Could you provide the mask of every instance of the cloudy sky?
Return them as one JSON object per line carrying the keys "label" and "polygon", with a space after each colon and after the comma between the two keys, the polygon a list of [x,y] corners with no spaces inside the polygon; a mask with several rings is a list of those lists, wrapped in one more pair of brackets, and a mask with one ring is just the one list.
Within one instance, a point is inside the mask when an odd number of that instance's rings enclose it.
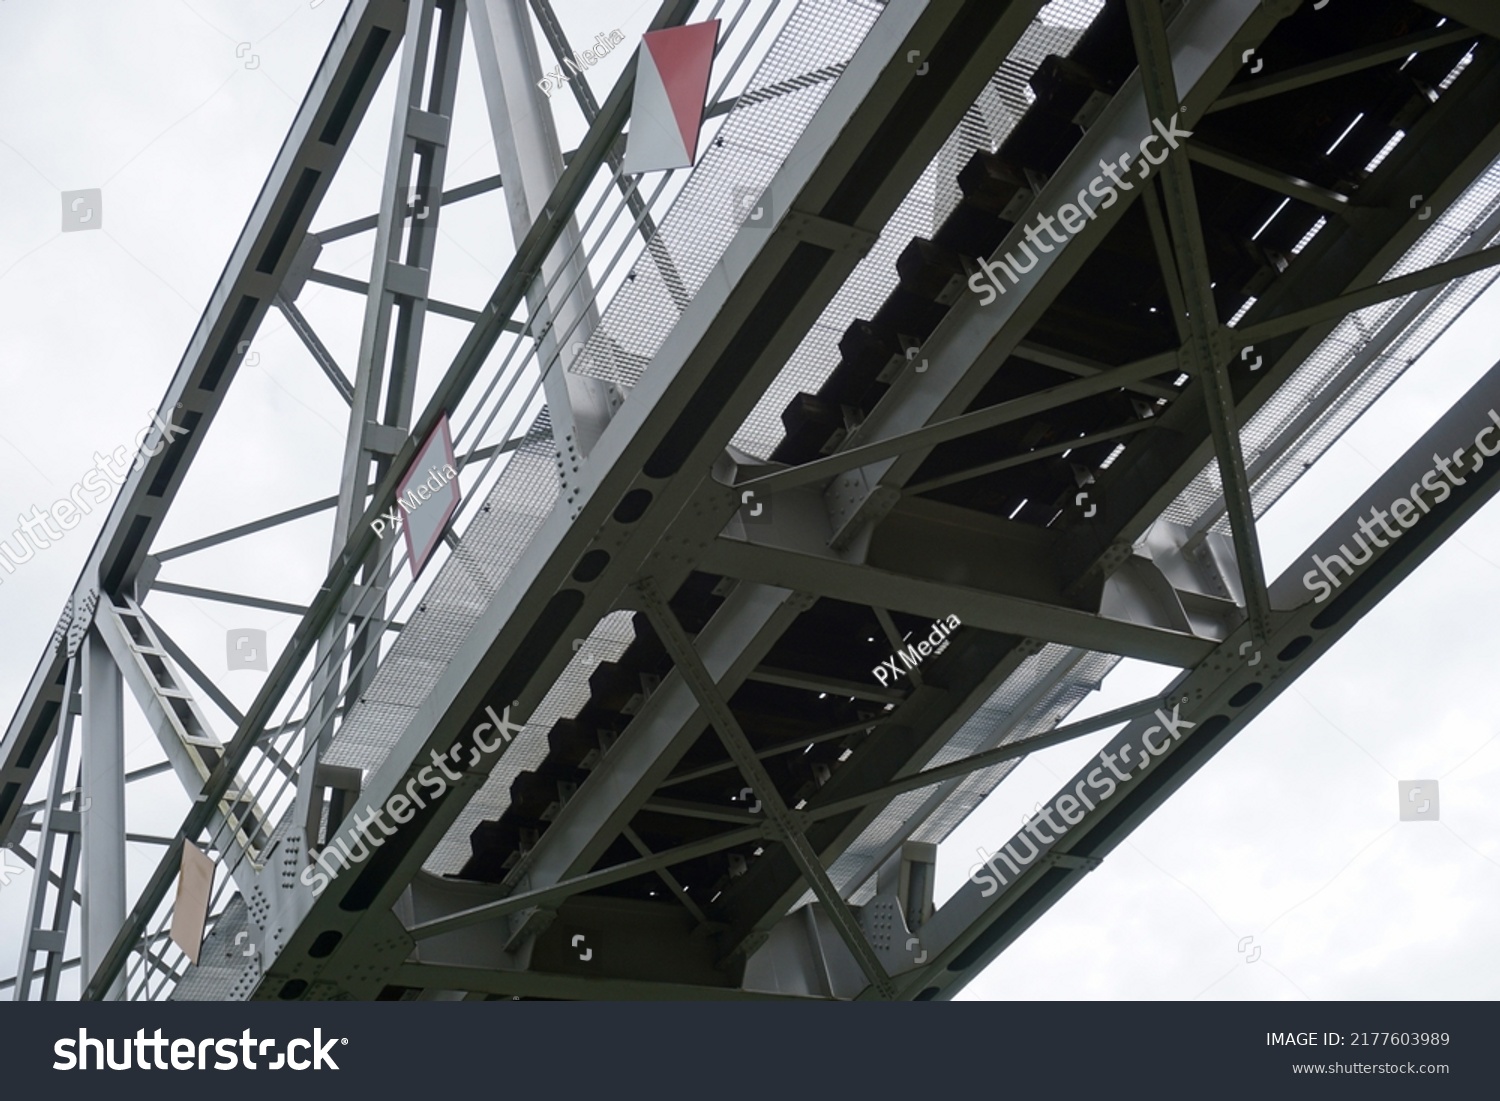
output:
{"label": "cloudy sky", "polygon": [[[1500,702],[1484,627],[1500,604],[1500,515],[1493,506],[1479,515],[968,989],[971,998],[1493,998],[1500,995],[1500,971],[1482,967],[1500,897],[1500,810],[1483,795],[1500,781]],[[94,464],[93,454],[127,444],[150,421],[343,10],[336,0],[2,0],[0,18],[0,539],[12,534],[12,518],[64,496]],[[163,547],[335,493],[347,409],[276,314],[268,317],[156,545]],[[1498,357],[1500,293],[1485,296],[1263,520],[1268,572],[1277,574]],[[10,718],[103,520],[102,509],[0,582],[0,702]],[[169,578],[303,602],[323,578],[331,526],[326,513],[170,566]],[[939,897],[958,888],[979,844],[994,849],[1110,736],[1104,733],[1029,758],[940,850]],[[512,250],[501,195],[494,193],[445,209],[432,293],[471,306],[492,290]],[[226,631],[259,626],[279,651],[295,627],[295,617],[163,595],[151,607],[172,636],[219,675]],[[384,87],[314,226],[319,229],[376,209],[392,94]],[[497,171],[476,69],[466,58],[449,157],[450,185]],[[347,372],[355,359],[362,298],[312,285],[298,302]],[[656,3],[553,0],[573,42],[618,28],[633,42]],[[187,802],[166,776],[132,789],[131,830],[172,833]],[[1172,671],[1126,661],[1078,717],[1155,693]],[[30,873],[0,891],[0,976],[11,975]],[[1399,823],[1397,781],[1439,779],[1441,821]],[[319,266],[367,279],[371,234],[330,245]],[[96,230],[63,233],[63,191],[101,189]],[[446,364],[464,335],[461,323],[430,318],[426,362]],[[127,705],[127,768],[159,760],[152,733]],[[218,678],[241,708],[255,696],[261,674],[241,669]],[[619,49],[588,74],[602,100],[629,52]],[[134,890],[160,853],[132,842],[129,863]],[[581,131],[569,99],[554,99],[567,147]],[[1252,965],[1237,948],[1247,936],[1263,951]],[[419,402],[439,372],[425,374]]]}

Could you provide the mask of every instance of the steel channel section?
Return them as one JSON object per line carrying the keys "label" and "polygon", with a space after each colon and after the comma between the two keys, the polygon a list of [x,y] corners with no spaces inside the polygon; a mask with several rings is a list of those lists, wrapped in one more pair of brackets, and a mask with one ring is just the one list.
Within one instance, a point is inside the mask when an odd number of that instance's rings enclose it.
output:
{"label": "steel channel section", "polygon": [[[214,291],[157,412],[164,419],[192,429],[129,475],[81,572],[74,596],[100,585],[112,592],[131,586],[185,474],[232,381],[243,355],[238,346],[254,333],[292,261],[294,247],[322,197],[400,37],[404,5],[398,0],[352,0]],[[0,837],[8,834],[38,762],[44,757],[53,728],[43,717],[57,701],[65,657],[53,648],[41,660],[0,743]]]}
{"label": "steel channel section", "polygon": [[[144,660],[133,651],[127,628],[111,607],[100,607],[90,634],[99,636],[112,662],[111,668],[130,688],[131,694],[149,724],[184,792],[196,798],[205,779],[195,758],[207,745],[193,750],[182,739],[211,731],[191,694],[175,684],[170,688],[156,683],[144,668]],[[209,830],[223,847],[223,855],[234,858],[234,878],[243,893],[251,887],[257,870],[244,844],[260,827],[260,807],[233,826],[224,812],[227,804],[243,815],[247,814],[243,804],[214,803]],[[183,699],[192,719],[168,714],[167,693],[177,693]],[[87,712],[89,700],[86,692],[84,699]],[[200,729],[189,729],[189,721]]]}
{"label": "steel channel section", "polygon": [[[1164,733],[1152,737],[1165,750],[1145,769],[1134,756],[1124,764],[1137,766],[1116,792],[1083,815],[1012,878],[1005,864],[998,865],[1009,880],[985,898],[979,884],[970,880],[922,928],[922,941],[933,959],[920,969],[898,976],[904,998],[950,998],[995,958],[1132,831],[1339,640],[1500,490],[1500,463],[1492,456],[1475,464],[1474,440],[1500,409],[1500,366],[1498,362],[1299,556],[1271,586],[1273,631],[1265,643],[1255,643],[1264,655],[1253,667],[1238,648],[1251,638],[1248,626],[1238,631],[1209,658],[1171,685],[1169,696],[1187,699],[1178,717],[1194,724],[1175,741]],[[1329,599],[1319,603],[1303,579],[1315,557],[1329,558],[1359,530],[1358,520],[1410,493],[1433,468],[1432,455],[1452,455],[1459,446],[1466,448],[1464,465],[1453,468],[1462,480],[1440,504],[1428,497],[1428,510],[1342,583]],[[1131,721],[1106,749],[1115,755],[1128,743],[1139,753],[1150,727],[1162,725],[1154,716]],[[1099,761],[1092,759],[1057,794],[1072,794]]]}
{"label": "steel channel section", "polygon": [[[336,557],[364,509],[371,462],[377,466],[377,482],[390,456],[379,444],[376,430],[383,425],[406,432],[410,425],[418,353],[425,315],[425,285],[435,244],[446,140],[422,143],[423,169],[415,185],[417,211],[407,215],[420,141],[414,129],[419,117],[444,130],[452,109],[463,30],[463,1],[445,5],[429,101],[424,103],[429,57],[439,13],[435,0],[414,0],[409,6],[378,219],[342,477],[332,556]],[[402,269],[411,269],[424,285],[422,294],[411,293]],[[428,217],[417,217],[426,204]]]}
{"label": "steel channel section", "polygon": [[[366,805],[379,807],[432,753],[461,743],[485,717],[484,707],[515,703],[524,717],[573,656],[567,640],[585,635],[635,581],[648,553],[696,488],[774,374],[857,262],[858,254],[803,242],[791,233],[745,230],[737,237],[591,455],[576,519],[554,510],[399,744],[369,786]],[[886,8],[772,184],[796,211],[813,211],[821,221],[871,235],[906,194],[946,134],[1036,13],[1036,3],[1019,4],[915,5]],[[258,997],[299,990],[326,971],[325,989],[355,962],[339,963],[363,914],[372,912],[371,937],[389,928],[382,918],[494,762],[494,756],[481,759],[449,795],[385,842],[364,866],[337,879],[324,891],[263,982]],[[911,49],[948,54],[950,83],[922,82],[895,60]],[[340,948],[320,961],[306,954],[317,936],[343,934]],[[603,567],[591,580],[568,576],[589,550]]]}

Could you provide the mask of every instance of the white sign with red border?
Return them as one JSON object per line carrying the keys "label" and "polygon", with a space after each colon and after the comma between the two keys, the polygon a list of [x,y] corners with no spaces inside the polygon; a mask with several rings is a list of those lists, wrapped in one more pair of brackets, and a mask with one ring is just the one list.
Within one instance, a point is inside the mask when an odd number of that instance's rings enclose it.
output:
{"label": "white sign with red border", "polygon": [[398,488],[397,505],[404,515],[403,526],[413,579],[418,576],[436,549],[461,499],[449,421],[446,413],[425,440]]}

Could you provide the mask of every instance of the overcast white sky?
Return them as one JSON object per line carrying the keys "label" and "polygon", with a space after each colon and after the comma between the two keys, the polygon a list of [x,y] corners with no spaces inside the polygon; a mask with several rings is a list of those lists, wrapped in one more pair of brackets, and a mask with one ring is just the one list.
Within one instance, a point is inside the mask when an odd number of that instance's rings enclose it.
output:
{"label": "overcast white sky", "polygon": [[[1500,604],[1500,513],[1491,505],[968,988],[968,998],[1493,998],[1500,995],[1500,971],[1485,966],[1500,904],[1500,811],[1486,795],[1500,780],[1500,696],[1486,629]],[[343,9],[335,0],[3,0],[0,13],[0,539],[11,534],[13,517],[62,497],[103,452],[131,440],[160,400]],[[346,408],[275,313],[254,342],[260,360],[243,368],[157,544],[162,547],[336,492]],[[1274,576],[1498,357],[1500,294],[1489,292],[1263,521],[1261,537]],[[102,509],[0,584],[0,714],[8,722],[103,520]],[[169,578],[304,602],[323,578],[331,522],[326,514],[169,567]],[[958,887],[981,844],[994,849],[1109,736],[1102,734],[1029,758],[940,850],[939,898]],[[512,247],[499,192],[446,209],[432,293],[471,306],[490,292]],[[226,629],[261,626],[279,651],[296,625],[293,617],[162,595],[151,606],[176,639],[219,675]],[[375,210],[391,108],[385,87],[314,226],[318,228]],[[476,70],[466,58],[448,165],[450,186],[496,171]],[[354,362],[362,298],[312,285],[299,302],[347,372]],[[634,42],[656,3],[553,0],[573,41],[618,28]],[[167,777],[132,789],[131,830],[172,833],[187,802]],[[1125,662],[1078,717],[1156,692],[1171,671]],[[0,977],[13,974],[29,873],[0,891]],[[1441,822],[1399,823],[1397,781],[1439,778]],[[62,191],[102,188],[101,229],[62,234]],[[319,266],[367,279],[371,234],[330,246]],[[430,317],[427,364],[446,365],[464,334],[460,323]],[[127,768],[160,759],[151,732],[127,704]],[[218,677],[241,708],[255,695],[261,674],[241,670]],[[630,51],[620,49],[589,73],[601,101]],[[131,844],[132,890],[160,851]],[[577,138],[577,117],[558,96],[565,145]],[[1251,965],[1236,948],[1249,935],[1264,953]],[[420,401],[440,372],[426,368]]]}

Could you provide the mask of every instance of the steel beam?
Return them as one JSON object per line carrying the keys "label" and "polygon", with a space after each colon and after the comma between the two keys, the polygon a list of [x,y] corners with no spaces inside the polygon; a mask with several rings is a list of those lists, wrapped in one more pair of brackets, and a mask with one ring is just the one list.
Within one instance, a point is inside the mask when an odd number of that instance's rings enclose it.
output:
{"label": "steel beam", "polygon": [[1050,446],[1038,448],[1006,458],[984,463],[906,486],[904,492],[908,495],[913,496],[926,494],[938,489],[1009,469],[1014,469],[1042,459],[1065,454],[1072,450],[1094,444],[1123,438],[1154,427],[1149,419],[1107,430],[1088,434]]}
{"label": "steel beam", "polygon": [[1480,272],[1500,264],[1500,246],[1479,249],[1432,266],[1349,291],[1325,302],[1247,326],[1235,334],[1234,342],[1242,346],[1252,345],[1342,318],[1356,311]]}
{"label": "steel beam", "polygon": [[294,303],[278,292],[273,302],[283,315],[289,326],[302,342],[309,353],[343,400],[352,407],[353,399],[353,385],[343,373],[308,321]]}
{"label": "steel beam", "polygon": [[296,507],[183,544],[153,553],[152,557],[161,562],[215,546],[244,536],[252,534],[335,507],[337,503],[337,497],[329,497]]}
{"label": "steel beam", "polygon": [[[40,972],[42,980],[41,1000],[55,1000],[74,899],[79,860],[79,829],[68,829],[64,819],[78,820],[79,811],[63,811],[67,774],[73,742],[71,708],[64,708],[58,715],[59,729],[53,743],[53,765],[47,797],[42,808],[34,878],[22,936],[17,971],[16,1001],[28,1000],[37,952],[46,953]],[[55,841],[63,836],[63,871],[56,879],[56,895],[50,919],[46,904],[53,877]],[[71,700],[76,689],[82,658],[75,656],[68,661],[63,699]]]}
{"label": "steel beam", "polygon": [[392,985],[423,989],[472,991],[500,997],[578,1000],[631,1001],[678,1000],[689,1001],[785,1001],[806,1002],[820,1000],[772,993],[762,993],[730,987],[569,975],[420,963],[404,963],[395,968],[390,979]]}
{"label": "steel beam", "polygon": [[[1000,426],[1017,422],[1069,403],[1115,390],[1169,371],[1180,366],[1180,356],[1175,351],[1154,356],[981,409],[960,414],[867,443],[860,442],[825,457],[774,473],[757,475],[734,485],[735,490],[754,489],[769,495],[803,485],[826,483],[837,475],[888,460],[926,452],[937,445]],[[859,436],[862,441],[864,433],[856,432],[849,437]]]}
{"label": "steel beam", "polygon": [[1275,170],[1246,158],[1207,146],[1196,141],[1183,147],[1192,161],[1230,176],[1256,185],[1278,194],[1287,196],[1338,216],[1345,216],[1352,210],[1349,196],[1314,184],[1295,176]]}
{"label": "steel beam", "polygon": [[763,584],[792,588],[858,604],[883,606],[936,621],[956,613],[966,626],[1183,667],[1198,663],[1217,643],[1177,631],[1104,618],[1090,611],[1055,605],[998,592],[843,561],[826,552],[820,555],[720,536],[707,550],[701,562],[708,571]]}
{"label": "steel beam", "polygon": [[1419,0],[1424,6],[1452,19],[1456,19],[1474,30],[1482,32],[1493,38],[1500,38],[1500,13],[1489,0]]}
{"label": "steel beam", "polygon": [[554,906],[576,894],[651,873],[674,864],[765,838],[767,826],[759,822],[754,826],[729,831],[704,840],[687,844],[562,881],[413,925],[406,931],[414,940],[419,941],[492,921],[533,908]]}
{"label": "steel beam", "polygon": [[[81,746],[83,811],[82,816],[82,943],[83,975],[92,977],[104,967],[112,943],[125,921],[127,900],[125,874],[125,786],[122,676],[96,623],[89,628],[81,647],[83,709]],[[112,980],[101,988],[100,999],[118,999],[125,984]]]}
{"label": "steel beam", "polygon": [[886,803],[895,796],[970,775],[974,772],[1021,759],[1030,754],[1150,713],[1163,704],[1158,697],[1116,708],[1098,715],[1059,726],[1045,733],[1032,735],[949,763],[922,771],[859,794],[828,802],[817,801],[801,814],[808,822],[829,818],[872,803]]}
{"label": "steel beam", "polygon": [[[379,216],[373,214],[308,235],[322,244],[373,230],[379,223]],[[502,178],[495,174],[467,184],[443,190],[441,194],[441,205],[445,207],[464,199],[499,189],[502,185]],[[408,216],[414,216],[421,210],[417,204],[410,204],[406,212]],[[433,309],[430,301],[428,309]]]}
{"label": "steel beam", "polygon": [[[441,193],[466,20],[464,0],[410,0],[367,295],[329,561],[336,563],[366,509],[372,472],[377,483],[399,468],[384,440],[410,432],[441,207]],[[384,620],[384,601],[378,598],[364,614],[328,630],[320,640],[311,704],[317,718],[306,730],[296,801],[298,822],[306,820],[314,801],[317,765],[332,743],[335,716],[341,703],[346,712],[363,693],[375,674],[375,663],[363,659],[379,647],[384,631],[370,628]],[[383,592],[390,580],[390,560],[381,557],[365,565],[360,578],[366,589]],[[408,201],[420,207],[408,218]]]}
{"label": "steel beam", "polygon": [[154,591],[208,600],[230,604],[301,616],[306,615],[307,606],[244,594],[233,593],[202,587],[157,580],[151,585]]}
{"label": "steel beam", "polygon": [[[1115,370],[1112,366],[1070,353],[1066,353],[1028,341],[1021,341],[1016,347],[1013,354],[1018,357],[1080,377],[1089,377]],[[1146,381],[1135,381],[1124,384],[1124,389],[1154,399],[1160,398],[1175,399],[1181,391],[1175,387]]]}

